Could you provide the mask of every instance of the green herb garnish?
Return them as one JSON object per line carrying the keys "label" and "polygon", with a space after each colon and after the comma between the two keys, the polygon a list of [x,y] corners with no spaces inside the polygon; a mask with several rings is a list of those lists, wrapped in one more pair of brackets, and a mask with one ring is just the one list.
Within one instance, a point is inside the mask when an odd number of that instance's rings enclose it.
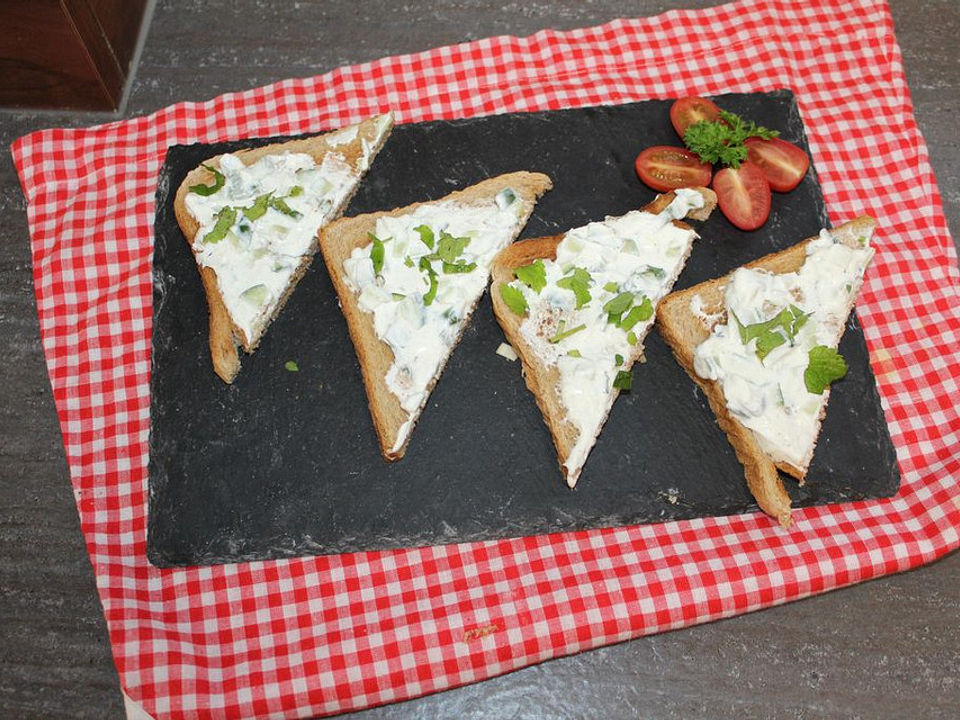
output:
{"label": "green herb garnish", "polygon": [[765,139],[777,137],[779,133],[745,120],[736,114],[721,110],[719,119],[715,121],[700,121],[689,126],[683,136],[684,144],[704,162],[738,168],[747,157],[747,149],[743,141],[750,137],[759,137]]}
{"label": "green herb garnish", "polygon": [[623,356],[619,354],[615,354],[615,362],[616,366],[620,366],[623,364],[624,360]]}
{"label": "green herb garnish", "polygon": [[636,334],[630,330],[627,335],[627,340],[631,346],[636,346],[638,341]]}
{"label": "green herb garnish", "polygon": [[649,320],[653,315],[653,307],[651,302],[648,297],[643,297],[642,302],[638,305],[634,306],[626,315],[621,318],[619,325],[624,331],[631,331],[634,326],[639,322]]}
{"label": "green herb garnish", "polygon": [[300,196],[304,192],[304,188],[299,185],[294,185],[290,190],[288,197],[295,197]]}
{"label": "green herb garnish", "polygon": [[804,373],[804,380],[807,390],[814,394],[822,394],[829,384],[844,377],[847,373],[848,367],[843,357],[835,350],[826,346],[819,345],[810,349],[808,355],[809,359],[808,366]]}
{"label": "green herb garnish", "polygon": [[423,298],[424,305],[429,306],[434,300],[437,293],[438,283],[437,274],[427,257],[421,257],[419,264],[420,269],[427,272],[430,284],[428,291]]}
{"label": "green herb garnish", "polygon": [[768,321],[747,325],[743,325],[734,317],[739,330],[741,341],[745,345],[756,338],[756,353],[761,361],[773,350],[788,341],[792,342],[801,328],[806,324],[810,315],[794,305],[790,305]]}
{"label": "green herb garnish", "polygon": [[426,225],[421,225],[413,229],[419,233],[421,241],[430,249],[433,250],[435,242],[435,237],[431,228]]}
{"label": "green herb garnish", "polygon": [[290,217],[296,219],[302,217],[302,213],[293,209],[288,206],[283,198],[278,198],[274,197],[269,200],[269,206]]}
{"label": "green herb garnish", "polygon": [[553,344],[558,343],[564,339],[573,335],[587,328],[585,323],[568,330],[564,330],[564,321],[561,320],[558,327],[558,332],[553,337],[549,338],[549,342]]}
{"label": "green herb garnish", "polygon": [[456,237],[445,231],[441,231],[439,242],[436,254],[440,260],[451,264],[456,263],[458,258],[469,243],[470,237]]}
{"label": "green herb garnish", "polygon": [[442,271],[446,274],[460,274],[472,272],[477,267],[477,263],[467,263],[463,261],[459,261],[455,263],[451,263],[444,261],[442,263]]}
{"label": "green herb garnish", "polygon": [[580,351],[576,349],[572,349],[567,352],[567,355],[571,357],[578,358],[582,358],[582,355]]}
{"label": "green herb garnish", "polygon": [[272,194],[273,193],[267,193],[257,197],[253,204],[249,207],[243,208],[243,214],[252,221],[255,221],[264,215],[267,211]]}
{"label": "green herb garnish", "polygon": [[592,278],[587,271],[578,267],[574,267],[573,274],[562,278],[557,282],[557,286],[561,288],[570,290],[574,293],[576,300],[576,309],[580,309],[591,300],[591,295],[589,291],[589,286],[592,282]]}
{"label": "green herb garnish", "polygon": [[372,244],[370,256],[373,266],[374,274],[379,275],[383,268],[385,253],[384,243],[374,233],[368,233],[368,237]]}
{"label": "green herb garnish", "polygon": [[630,391],[632,387],[632,379],[633,377],[632,372],[620,370],[622,371],[618,371],[613,382],[613,387],[622,391]]}
{"label": "green herb garnish", "polygon": [[500,283],[500,290],[501,297],[509,309],[518,315],[525,315],[528,309],[528,306],[525,298],[520,290],[506,283]]}
{"label": "green herb garnish", "polygon": [[546,285],[546,272],[545,267],[542,261],[538,259],[531,264],[513,269],[514,273],[518,280],[530,287],[534,292],[539,293]]}
{"label": "green herb garnish", "polygon": [[220,190],[225,184],[225,176],[215,168],[204,164],[201,166],[214,174],[214,180],[213,184],[208,186],[200,184],[189,186],[188,191],[206,197],[214,194]]}
{"label": "green herb garnish", "polygon": [[651,276],[659,280],[666,278],[666,271],[662,268],[655,266],[648,266],[639,274],[642,276]]}
{"label": "green herb garnish", "polygon": [[216,216],[217,220],[213,228],[204,237],[202,243],[214,244],[220,242],[227,234],[235,222],[237,213],[235,208],[227,206],[219,211]]}
{"label": "green herb garnish", "polygon": [[296,361],[291,360],[286,361],[284,366],[287,371],[292,372],[299,372],[299,367]]}
{"label": "green herb garnish", "polygon": [[603,289],[608,292],[613,293],[618,293],[619,289],[619,285],[615,282],[612,281],[605,284]]}
{"label": "green herb garnish", "polygon": [[616,316],[616,320],[611,320],[611,322],[618,322],[621,315],[629,309],[632,304],[634,299],[634,294],[627,292],[619,294],[615,297],[604,304],[603,309],[610,316]]}

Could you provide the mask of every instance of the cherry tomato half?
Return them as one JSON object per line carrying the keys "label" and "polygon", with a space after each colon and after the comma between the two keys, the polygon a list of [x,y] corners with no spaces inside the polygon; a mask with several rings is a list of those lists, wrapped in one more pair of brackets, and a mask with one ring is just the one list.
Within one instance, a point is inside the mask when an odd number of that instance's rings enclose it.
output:
{"label": "cherry tomato half", "polygon": [[749,162],[757,166],[763,173],[769,183],[771,189],[778,192],[787,192],[793,190],[800,182],[809,168],[809,158],[802,149],[793,144],[778,138],[764,139],[752,137],[745,141]]}
{"label": "cherry tomato half", "polygon": [[697,155],[685,149],[668,146],[653,146],[642,151],[635,160],[635,168],[638,175],[643,182],[654,189],[663,192],[683,187],[706,186],[710,183],[712,169],[710,164],[702,163]]}
{"label": "cherry tomato half", "polygon": [[670,109],[670,120],[678,135],[682,138],[687,128],[694,123],[702,121],[714,121],[718,119],[720,114],[720,108],[710,100],[695,96],[690,96],[675,101]]}
{"label": "cherry tomato half", "polygon": [[719,171],[713,178],[713,187],[717,194],[718,204],[725,217],[735,226],[746,231],[757,229],[765,223],[770,214],[771,202],[771,193],[770,186],[761,170],[750,162],[743,162],[738,169],[728,167]]}

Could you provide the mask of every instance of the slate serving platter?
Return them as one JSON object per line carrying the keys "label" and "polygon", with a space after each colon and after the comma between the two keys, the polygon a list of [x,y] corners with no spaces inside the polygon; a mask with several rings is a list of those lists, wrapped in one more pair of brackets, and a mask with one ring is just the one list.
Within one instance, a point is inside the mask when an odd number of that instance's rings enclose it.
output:
{"label": "slate serving platter", "polygon": [[[215,154],[275,139],[170,147],[158,186],[155,234],[149,485],[148,558],[157,566],[190,565],[450,543],[734,513],[756,509],[733,452],[703,396],[673,358],[655,329],[646,337],[646,363],[635,367],[633,391],[620,396],[573,492],[563,482],[548,431],[521,377],[520,366],[494,354],[503,337],[486,296],[432,395],[402,461],[386,465],[379,454],[357,360],[327,272],[319,255],[254,355],[242,357],[242,369],[232,387],[221,382],[212,371],[207,344],[207,311],[199,274],[172,212],[176,189],[189,170]],[[632,162],[640,150],[654,144],[679,144],[668,120],[670,100],[397,126],[347,210],[348,216],[434,198],[496,174],[523,169],[548,173],[556,187],[542,198],[521,237],[548,235],[645,205],[655,194],[636,180]],[[835,385],[806,486],[785,480],[796,507],[894,495],[901,480],[860,326],[853,315],[839,348],[851,367],[847,378]],[[774,194],[771,218],[761,230],[744,234],[717,212],[704,224],[676,290],[725,273],[738,265],[817,233],[828,221],[814,167],[790,194]],[[792,92],[714,97],[719,105],[781,132],[781,137],[808,148],[803,127]],[[292,359],[300,371],[284,369]]]}

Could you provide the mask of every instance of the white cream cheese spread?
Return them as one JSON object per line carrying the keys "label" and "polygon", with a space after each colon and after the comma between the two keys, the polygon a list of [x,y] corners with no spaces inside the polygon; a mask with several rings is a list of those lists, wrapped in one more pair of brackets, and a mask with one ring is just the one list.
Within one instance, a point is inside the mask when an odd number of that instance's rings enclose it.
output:
{"label": "white cream cheese spread", "polygon": [[519,331],[542,365],[557,367],[560,378],[558,393],[568,421],[576,427],[579,437],[565,462],[567,481],[572,488],[618,391],[630,387],[630,365],[639,354],[642,340],[652,323],[657,302],[669,291],[679,274],[696,235],[693,230],[676,227],[671,221],[684,217],[691,209],[703,207],[703,197],[696,191],[680,189],[672,203],[658,215],[639,210],[568,231],[558,245],[555,260],[543,259],[516,270],[517,278],[506,287],[523,296],[510,307],[515,311],[529,309]]}
{"label": "white cream cheese spread", "polygon": [[388,344],[395,358],[386,378],[387,386],[411,418],[402,426],[393,451],[402,447],[413,426],[413,416],[425,402],[429,385],[436,378],[464,327],[470,312],[486,287],[493,256],[511,242],[527,219],[522,200],[507,188],[486,202],[440,201],[422,205],[398,217],[385,216],[378,219],[369,244],[354,249],[343,265],[348,286],[357,294],[360,311],[372,314],[377,338]]}
{"label": "white cream cheese spread", "polygon": [[808,384],[822,357],[833,358],[852,302],[859,290],[864,272],[874,253],[865,236],[855,248],[836,241],[826,229],[816,239],[807,243],[805,260],[798,272],[776,274],[760,269],[739,268],[731,275],[724,296],[726,322],[715,325],[709,337],[694,350],[694,369],[700,377],[720,382],[728,409],[739,422],[754,431],[761,448],[776,461],[785,461],[801,469],[808,467],[819,430],[820,418],[828,392],[812,392]]}
{"label": "white cream cheese spread", "polygon": [[[186,209],[201,226],[192,245],[199,265],[214,269],[225,307],[235,325],[242,330],[248,343],[254,341],[264,322],[272,315],[305,256],[314,253],[317,231],[328,222],[353,190],[372,160],[373,151],[390,125],[391,117],[384,114],[376,119],[377,137],[372,144],[363,139],[361,156],[355,168],[337,151],[326,152],[320,165],[308,154],[284,152],[265,156],[248,166],[232,154],[221,155],[213,192],[188,192],[185,197]],[[325,137],[332,148],[353,142],[358,134],[358,126],[350,126]]]}

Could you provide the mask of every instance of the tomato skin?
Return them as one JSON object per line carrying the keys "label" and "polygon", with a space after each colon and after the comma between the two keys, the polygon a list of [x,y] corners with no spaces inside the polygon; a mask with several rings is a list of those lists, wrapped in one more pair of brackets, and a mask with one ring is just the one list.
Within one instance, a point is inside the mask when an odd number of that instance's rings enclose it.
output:
{"label": "tomato skin", "polygon": [[713,170],[709,164],[701,162],[698,156],[686,149],[669,146],[653,146],[642,151],[635,160],[635,170],[642,181],[650,187],[661,192],[671,191],[683,187],[707,186],[710,182]]}
{"label": "tomato skin", "polygon": [[779,138],[764,139],[752,137],[745,140],[748,156],[748,161],[757,166],[768,180],[771,189],[778,192],[790,192],[801,182],[809,167],[809,158],[803,150],[795,145]]}
{"label": "tomato skin", "polygon": [[725,217],[739,229],[747,231],[755,230],[764,224],[769,217],[772,197],[769,183],[761,170],[750,162],[743,162],[739,169],[724,168],[713,177],[713,186],[718,198],[718,204]]}
{"label": "tomato skin", "polygon": [[677,134],[682,138],[687,128],[694,123],[701,121],[716,121],[720,115],[720,108],[714,103],[708,99],[696,96],[690,96],[679,99],[673,103],[670,109],[670,120]]}

